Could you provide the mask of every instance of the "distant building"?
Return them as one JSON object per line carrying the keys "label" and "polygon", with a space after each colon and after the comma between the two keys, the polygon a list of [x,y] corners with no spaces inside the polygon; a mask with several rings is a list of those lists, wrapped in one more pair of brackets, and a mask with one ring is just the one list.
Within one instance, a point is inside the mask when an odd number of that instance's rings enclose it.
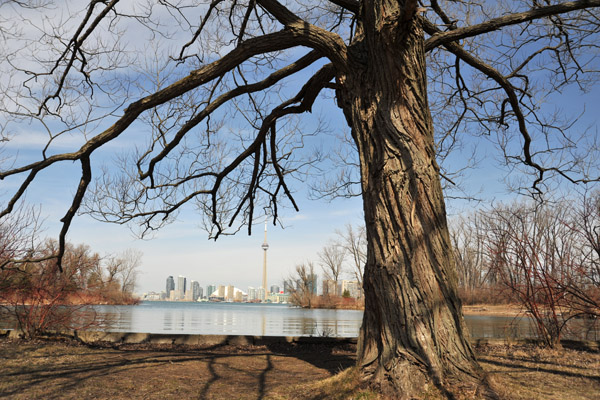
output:
{"label": "distant building", "polygon": [[234,301],[235,297],[234,297],[235,295],[234,286],[230,285],[228,285],[226,289],[226,296],[225,296],[227,301]]}
{"label": "distant building", "polygon": [[288,280],[284,281],[284,292],[285,294],[289,294],[293,292],[294,290],[293,286]]}
{"label": "distant building", "polygon": [[177,289],[179,293],[179,298],[181,299],[185,298],[186,288],[186,277],[179,275],[177,285]]}
{"label": "distant building", "polygon": [[258,300],[258,296],[257,289],[253,287],[248,287],[248,301],[250,301],[250,302]]}
{"label": "distant building", "polygon": [[360,298],[363,296],[362,289],[359,284],[358,281],[352,281],[344,280],[342,281],[341,290],[342,294],[347,291],[352,298]]}
{"label": "distant building", "polygon": [[161,293],[150,291],[152,292],[144,293],[144,295],[142,297],[143,300],[150,301],[156,301],[161,300]]}
{"label": "distant building", "polygon": [[327,280],[323,280],[322,287],[324,297],[325,296],[335,296],[339,295],[338,285],[336,281],[329,279],[325,279]]}
{"label": "distant building", "polygon": [[243,302],[244,300],[244,293],[238,290],[239,291],[235,291],[234,296],[233,302]]}
{"label": "distant building", "polygon": [[266,301],[266,296],[265,289],[262,287],[261,287],[257,289],[257,300],[264,301]]}
{"label": "distant building", "polygon": [[276,296],[277,298],[277,303],[288,303],[290,295],[288,294],[284,294],[280,293]]}
{"label": "distant building", "polygon": [[175,290],[175,283],[173,277],[174,276],[168,276],[167,280],[166,281],[166,298],[169,299],[171,295],[171,291]]}
{"label": "distant building", "polygon": [[287,303],[289,300],[289,294],[277,293],[270,293],[267,297],[267,301],[269,301],[272,303]]}
{"label": "distant building", "polygon": [[199,282],[192,280],[190,283],[191,300],[193,301],[197,301],[200,296],[201,298],[201,292],[202,290],[200,286]]}
{"label": "distant building", "polygon": [[225,286],[219,285],[217,289],[210,295],[208,297],[210,301],[233,301],[240,302],[245,301],[249,298],[244,292],[237,288],[231,285]]}
{"label": "distant building", "polygon": [[277,285],[272,285],[270,288],[270,293],[278,294],[280,291],[280,287]]}
{"label": "distant building", "polygon": [[216,288],[216,286],[214,285],[208,285],[206,291],[206,297],[207,299],[215,292]]}
{"label": "distant building", "polygon": [[226,287],[222,285],[217,285],[219,286],[216,286],[212,293],[207,293],[207,298],[211,301],[225,301],[226,289]]}
{"label": "distant building", "polygon": [[309,275],[307,284],[309,292],[315,295],[317,294],[317,288],[318,290],[317,283],[317,275],[313,273],[314,274]]}

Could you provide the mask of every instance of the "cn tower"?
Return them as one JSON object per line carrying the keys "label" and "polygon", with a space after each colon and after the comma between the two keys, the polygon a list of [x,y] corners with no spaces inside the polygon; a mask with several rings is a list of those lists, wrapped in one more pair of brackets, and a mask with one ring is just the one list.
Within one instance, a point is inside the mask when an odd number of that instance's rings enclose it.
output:
{"label": "cn tower", "polygon": [[265,296],[265,301],[268,294],[267,283],[267,251],[269,247],[268,243],[267,242],[267,220],[265,220],[264,239],[264,241],[261,247],[264,251],[263,262],[263,271],[262,286],[264,290]]}

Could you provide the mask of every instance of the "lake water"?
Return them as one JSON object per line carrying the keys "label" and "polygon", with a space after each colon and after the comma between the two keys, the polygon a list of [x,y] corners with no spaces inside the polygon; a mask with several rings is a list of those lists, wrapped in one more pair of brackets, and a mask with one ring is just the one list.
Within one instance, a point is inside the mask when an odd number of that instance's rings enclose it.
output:
{"label": "lake water", "polygon": [[[302,309],[279,304],[212,303],[170,302],[143,302],[136,306],[90,306],[78,311],[81,320],[89,320],[93,314],[101,326],[93,326],[88,329],[122,332],[168,334],[195,334],[269,336],[301,336],[358,337],[363,311],[353,310]],[[528,317],[464,316],[473,339],[486,338],[532,338],[536,336],[532,321]],[[593,321],[578,319],[570,322],[562,338],[582,340],[600,340],[600,324],[593,325]],[[15,321],[0,320],[0,329],[13,328],[17,325]]]}
{"label": "lake water", "polygon": [[[362,320],[362,311],[346,310],[303,309],[277,304],[210,303],[162,302],[143,302],[137,306],[93,306],[100,318],[112,321],[105,329],[109,331],[180,334],[212,334],[274,336],[312,336],[357,337]],[[526,338],[535,336],[533,325],[527,317],[466,316],[465,319],[473,338],[504,338],[511,337]],[[570,332],[565,333],[564,338],[577,339],[600,340],[598,324],[592,330],[590,323],[584,320],[574,320],[570,326]]]}
{"label": "lake water", "polygon": [[187,334],[213,334],[267,336],[316,336],[325,335],[339,337],[356,337],[362,320],[362,311],[348,310],[303,309],[281,304],[227,303],[204,302],[200,303],[182,302],[143,302],[137,306],[93,306],[99,317],[113,322],[104,329],[112,331],[152,333]]}

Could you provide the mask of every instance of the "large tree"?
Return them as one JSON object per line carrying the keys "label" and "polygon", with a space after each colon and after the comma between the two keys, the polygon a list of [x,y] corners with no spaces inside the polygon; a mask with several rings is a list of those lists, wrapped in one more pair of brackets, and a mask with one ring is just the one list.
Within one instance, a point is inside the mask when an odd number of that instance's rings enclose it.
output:
{"label": "large tree", "polygon": [[[341,177],[360,182],[369,251],[364,272],[365,310],[357,357],[365,382],[401,398],[420,397],[432,383],[443,391],[456,391],[456,381],[475,388],[484,378],[470,347],[461,312],[441,181],[453,179],[438,163],[467,132],[496,141],[507,164],[532,174],[530,192],[539,193],[547,179],[558,176],[575,183],[595,180],[577,145],[568,121],[539,107],[545,95],[573,84],[584,90],[597,78],[600,0],[479,2],[475,1],[360,0],[300,1],[255,0],[93,1],[89,3],[15,0],[1,2],[0,33],[4,39],[2,73],[2,131],[10,141],[11,127],[28,123],[45,128],[49,138],[38,161],[10,163],[0,174],[0,178],[21,179],[0,216],[7,215],[42,171],[64,161],[81,164],[81,180],[62,222],[58,258],[63,256],[66,233],[77,211],[85,211],[104,221],[138,223],[144,233],[170,221],[189,202],[209,217],[207,223],[215,237],[254,221],[266,206],[276,220],[279,202],[287,200],[297,207],[287,182],[310,162],[299,149],[308,135],[317,134],[318,126],[301,124],[296,117],[311,112],[318,99],[334,97],[346,120],[360,167],[357,180],[345,172]],[[95,154],[128,133],[137,139],[136,150],[118,159],[108,171],[96,168]],[[72,133],[84,139],[70,152],[54,146]]]}

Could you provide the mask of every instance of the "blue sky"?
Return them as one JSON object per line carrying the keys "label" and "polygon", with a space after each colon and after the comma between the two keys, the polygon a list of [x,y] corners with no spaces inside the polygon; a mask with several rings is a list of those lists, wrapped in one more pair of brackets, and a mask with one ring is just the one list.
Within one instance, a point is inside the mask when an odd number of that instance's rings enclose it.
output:
{"label": "blue sky", "polygon": [[[77,217],[73,222],[68,238],[71,243],[87,243],[93,250],[103,255],[116,254],[130,248],[138,249],[144,254],[140,271],[138,291],[164,290],[167,275],[184,275],[190,280],[197,280],[204,287],[209,284],[233,284],[244,290],[249,286],[259,286],[261,281],[262,261],[263,221],[258,221],[250,238],[244,229],[236,235],[221,237],[217,242],[208,240],[207,233],[200,229],[200,217],[187,208],[178,217],[177,221],[157,232],[152,240],[137,240],[127,226],[115,225],[97,222],[86,216]],[[288,207],[282,210],[280,216],[284,228],[269,223],[268,284],[279,284],[292,273],[296,264],[317,259],[317,252],[333,238],[336,230],[342,229],[348,223],[357,224],[361,223],[362,208],[361,199],[339,199],[332,202],[321,200],[310,200],[305,185],[297,181],[294,186],[300,213]],[[44,234],[55,238],[60,228],[59,221],[65,214],[78,184],[79,164],[63,163],[41,173],[27,194],[27,200],[32,204],[40,204],[46,227]],[[504,182],[509,172],[498,167],[499,155],[497,150],[487,139],[466,137],[467,147],[474,147],[481,161],[478,168],[468,172],[463,180],[466,190],[488,202],[505,200],[515,195],[506,191]],[[588,134],[598,139],[597,115],[600,93],[597,85],[585,95],[572,90],[546,98],[549,108],[559,108],[561,112],[575,116],[586,106],[588,111],[581,119],[575,129],[590,127]],[[15,138],[6,145],[6,155],[19,155],[19,165],[36,160],[46,135],[37,126],[23,123],[13,127]],[[123,138],[111,143],[94,158],[95,166],[106,161],[110,167],[111,158],[121,150],[131,148],[145,132],[133,125]],[[346,123],[333,101],[329,99],[317,102],[313,111],[326,117],[330,130],[339,132]],[[453,200],[447,204],[450,214],[471,210],[479,204],[460,200]],[[309,140],[309,145],[331,149],[337,139],[332,135],[320,135]],[[81,138],[66,137],[56,147],[56,151],[66,151],[82,143]],[[459,168],[463,166],[469,153],[468,149],[463,153],[455,153],[449,161],[450,165]],[[14,188],[17,181],[11,178],[1,182],[0,196]],[[138,70],[131,72],[132,82],[139,83]],[[310,130],[315,126],[314,120],[302,126]],[[131,45],[136,48],[145,44],[142,40]],[[326,175],[330,172],[326,169],[316,174]],[[0,83],[7,79],[3,74]],[[563,186],[566,192],[572,187]],[[237,121],[229,121],[233,127]],[[103,97],[94,99],[100,102]]]}

